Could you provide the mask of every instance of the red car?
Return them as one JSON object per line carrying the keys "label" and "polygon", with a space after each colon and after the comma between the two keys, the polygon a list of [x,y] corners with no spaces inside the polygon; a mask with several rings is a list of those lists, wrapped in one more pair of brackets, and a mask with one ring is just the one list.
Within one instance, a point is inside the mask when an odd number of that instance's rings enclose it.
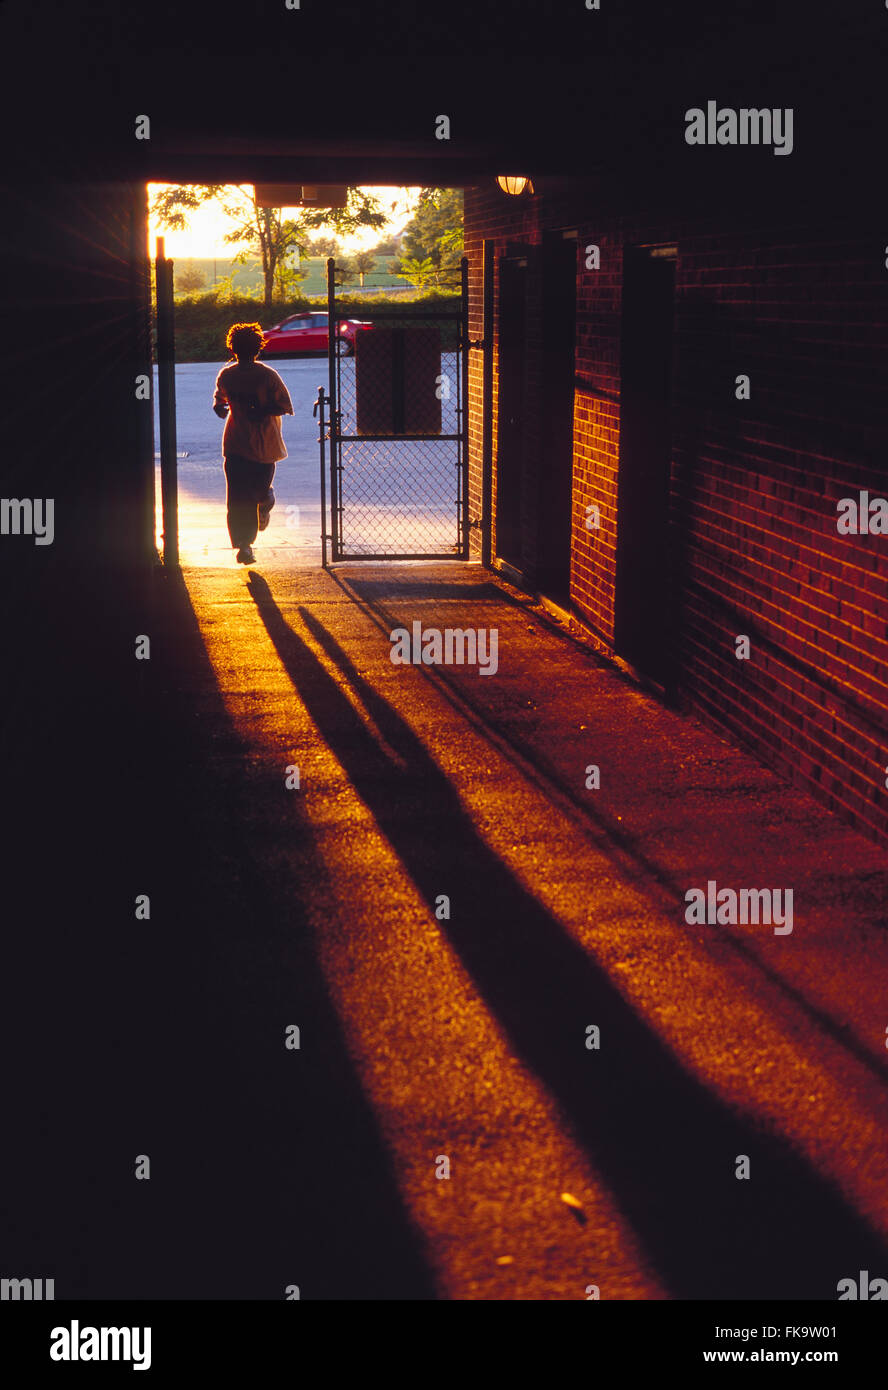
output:
{"label": "red car", "polygon": [[[289,317],[277,325],[265,331],[264,356],[287,356],[304,352],[328,352],[328,313],[307,311]],[[373,329],[373,323],[349,319],[338,321],[338,342],[340,355],[351,355],[354,351],[356,334]]]}

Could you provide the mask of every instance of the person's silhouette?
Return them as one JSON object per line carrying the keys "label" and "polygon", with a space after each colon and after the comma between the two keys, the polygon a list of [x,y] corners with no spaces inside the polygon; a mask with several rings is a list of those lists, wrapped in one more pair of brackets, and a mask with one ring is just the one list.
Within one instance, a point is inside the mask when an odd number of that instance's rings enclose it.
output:
{"label": "person's silhouette", "polygon": [[292,403],[284,382],[275,370],[255,360],[264,343],[264,332],[258,323],[238,323],[231,326],[226,337],[226,346],[237,362],[222,369],[216,379],[213,407],[215,413],[226,421],[222,442],[223,462],[227,485],[227,520],[230,539],[238,562],[248,564],[256,561],[252,546],[258,531],[266,529],[275,499],[272,484],[277,461],[288,456],[280,428],[280,416],[293,413]]}

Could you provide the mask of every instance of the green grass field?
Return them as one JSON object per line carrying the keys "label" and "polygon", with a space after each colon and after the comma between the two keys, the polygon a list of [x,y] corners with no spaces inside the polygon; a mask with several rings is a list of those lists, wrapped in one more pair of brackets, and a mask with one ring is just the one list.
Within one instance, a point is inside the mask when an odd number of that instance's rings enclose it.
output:
{"label": "green grass field", "polygon": [[[262,274],[259,265],[238,265],[229,259],[206,259],[196,258],[192,260],[181,259],[174,263],[174,275],[192,267],[203,274],[205,281],[204,289],[208,291],[213,287],[215,273],[216,282],[234,274],[233,285],[240,294],[261,296],[262,287]],[[326,268],[324,258],[307,258],[302,261],[301,269],[308,271],[305,280],[301,282],[300,291],[305,296],[322,295],[326,289]],[[368,291],[392,288],[410,288],[409,282],[400,277],[390,275],[383,268],[366,274],[364,278],[364,288]],[[357,280],[344,287],[349,293],[361,290]],[[176,295],[190,293],[177,286]],[[381,258],[377,264],[384,267],[388,258]]]}

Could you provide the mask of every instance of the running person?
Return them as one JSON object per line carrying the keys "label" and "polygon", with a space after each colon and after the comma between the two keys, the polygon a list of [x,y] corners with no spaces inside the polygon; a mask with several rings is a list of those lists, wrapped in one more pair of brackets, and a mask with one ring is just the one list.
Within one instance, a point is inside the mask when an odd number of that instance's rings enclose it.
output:
{"label": "running person", "polygon": [[264,334],[259,323],[238,323],[231,326],[226,337],[226,346],[237,362],[222,369],[216,379],[213,410],[221,418],[227,418],[222,441],[223,463],[227,485],[227,523],[232,546],[236,548],[236,560],[244,565],[256,562],[252,546],[258,531],[266,529],[275,500],[272,484],[277,461],[288,457],[280,426],[282,414],[293,414],[292,402],[284,382],[275,370],[255,360],[264,343]]}

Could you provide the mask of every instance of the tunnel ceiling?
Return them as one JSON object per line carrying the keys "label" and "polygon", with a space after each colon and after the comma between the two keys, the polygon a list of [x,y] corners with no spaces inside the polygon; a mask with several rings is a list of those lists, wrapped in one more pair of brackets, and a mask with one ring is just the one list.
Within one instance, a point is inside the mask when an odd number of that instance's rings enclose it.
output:
{"label": "tunnel ceiling", "polygon": [[[786,0],[777,25],[771,0],[743,0],[722,9],[693,0],[680,6],[601,2],[600,12],[588,11],[581,0],[560,0],[544,8],[530,1],[449,0],[445,7],[401,2],[384,7],[301,0],[299,9],[222,0],[211,9],[166,3],[113,9],[95,0],[59,12],[47,27],[36,8],[15,0],[0,11],[0,41],[8,53],[28,52],[34,70],[32,83],[7,84],[0,96],[9,141],[8,162],[16,176],[145,179],[149,181],[282,181],[467,185],[507,172],[590,180],[612,199],[679,188],[682,199],[715,196],[750,176],[765,197],[804,197],[832,203],[873,191],[868,133],[886,127],[884,18],[871,5],[820,18],[807,6]],[[685,109],[710,99],[729,105],[794,106],[797,138],[792,159],[769,159],[766,152],[690,150],[683,141]],[[151,115],[151,140],[137,143],[133,135],[134,117]],[[439,113],[451,118],[450,140],[437,140],[434,126]]]}

